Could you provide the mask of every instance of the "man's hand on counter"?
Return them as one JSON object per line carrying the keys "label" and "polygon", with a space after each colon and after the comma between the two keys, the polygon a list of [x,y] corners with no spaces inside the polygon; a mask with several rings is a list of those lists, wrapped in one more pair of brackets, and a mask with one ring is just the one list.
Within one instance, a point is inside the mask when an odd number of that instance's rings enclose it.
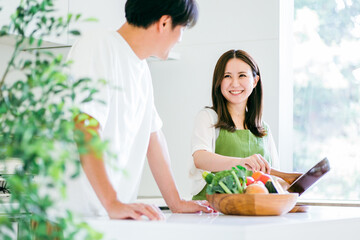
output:
{"label": "man's hand on counter", "polygon": [[158,207],[154,205],[141,203],[137,203],[125,204],[118,201],[114,201],[113,203],[109,204],[106,208],[108,214],[111,219],[126,219],[143,220],[143,216],[147,217],[150,220],[164,220],[165,218],[164,214],[161,211]]}
{"label": "man's hand on counter", "polygon": [[212,209],[207,201],[192,201],[180,200],[176,205],[170,206],[169,205],[170,210],[174,213],[191,213],[200,212],[211,213],[216,211]]}
{"label": "man's hand on counter", "polygon": [[175,180],[171,170],[170,162],[170,158],[167,147],[165,138],[161,130],[151,133],[147,155],[148,163],[155,180],[164,199],[170,210],[174,213],[193,213],[203,211],[201,212],[210,213],[214,211],[208,205],[207,201],[186,201],[181,199],[175,183]]}

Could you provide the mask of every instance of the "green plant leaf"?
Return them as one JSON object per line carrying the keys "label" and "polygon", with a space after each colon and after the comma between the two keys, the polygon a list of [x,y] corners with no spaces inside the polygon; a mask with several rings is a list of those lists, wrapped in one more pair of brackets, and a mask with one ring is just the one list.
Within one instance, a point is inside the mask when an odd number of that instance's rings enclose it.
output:
{"label": "green plant leaf", "polygon": [[79,114],[77,120],[79,121],[77,122],[82,122],[82,121],[90,119],[90,117],[86,114],[83,113]]}
{"label": "green plant leaf", "polygon": [[88,123],[87,125],[86,123],[86,126],[93,127],[100,125],[99,124],[97,120],[93,118],[91,118]]}
{"label": "green plant leaf", "polygon": [[[98,122],[94,119],[89,119],[86,114],[81,114],[75,102],[78,92],[82,92],[87,96],[86,101],[94,100],[93,96],[98,91],[87,86],[90,79],[80,79],[70,83],[67,68],[71,65],[71,61],[66,62],[61,55],[55,55],[50,51],[35,49],[28,49],[25,54],[20,54],[25,46],[42,46],[44,37],[51,35],[58,35],[66,31],[70,22],[80,20],[81,14],[71,14],[57,18],[48,15],[55,11],[52,0],[27,0],[22,2],[11,16],[8,24],[1,27],[0,36],[5,36],[10,32],[16,34],[13,57],[8,64],[9,72],[16,72],[19,77],[16,81],[8,81],[6,74],[4,84],[1,85],[0,106],[0,159],[18,157],[22,161],[22,166],[8,181],[11,191],[11,201],[19,203],[7,213],[12,217],[21,212],[28,213],[31,208],[32,214],[26,215],[26,221],[36,221],[36,227],[30,229],[30,224],[24,226],[20,239],[45,239],[58,237],[60,239],[77,239],[79,232],[86,230],[88,239],[100,239],[101,235],[92,230],[88,225],[75,223],[71,216],[59,218],[56,225],[66,235],[62,236],[57,232],[49,233],[45,224],[50,222],[48,211],[55,201],[49,196],[44,194],[44,187],[52,191],[56,189],[62,196],[66,196],[65,185],[63,180],[66,168],[70,165],[74,165],[76,170],[71,177],[79,176],[81,165],[77,157],[79,153],[86,153],[91,146],[98,155],[107,149],[107,142],[101,140],[95,130],[88,131],[95,136],[90,143],[85,142],[84,133],[77,131],[73,117],[78,116],[78,120],[88,120],[88,127],[97,126]],[[9,224],[0,218],[0,228]],[[73,30],[68,33],[75,35],[80,35],[79,31]],[[5,235],[0,232],[0,239],[8,239]],[[45,181],[34,182],[34,177]],[[79,145],[76,149],[74,138]],[[32,28],[30,35],[27,33]]]}
{"label": "green plant leaf", "polygon": [[80,14],[76,14],[75,21],[79,20],[82,15]]}
{"label": "green plant leaf", "polygon": [[32,61],[30,60],[26,60],[23,65],[22,68],[25,69],[29,67],[30,65],[31,67]]}
{"label": "green plant leaf", "polygon": [[8,35],[9,30],[9,26],[5,25],[6,26],[2,26],[0,32],[0,37]]}
{"label": "green plant leaf", "polygon": [[38,38],[37,45],[39,47],[43,46],[42,45],[43,40],[40,38],[39,40]]}
{"label": "green plant leaf", "polygon": [[88,97],[82,100],[81,103],[85,103],[93,101],[93,98],[90,96],[88,96]]}
{"label": "green plant leaf", "polygon": [[70,30],[69,32],[71,35],[78,36],[80,35],[80,31],[76,30]]}
{"label": "green plant leaf", "polygon": [[87,129],[88,132],[93,136],[97,136],[98,134],[95,130],[91,129]]}
{"label": "green plant leaf", "polygon": [[89,18],[84,19],[85,22],[98,22],[98,19],[96,18],[91,17]]}

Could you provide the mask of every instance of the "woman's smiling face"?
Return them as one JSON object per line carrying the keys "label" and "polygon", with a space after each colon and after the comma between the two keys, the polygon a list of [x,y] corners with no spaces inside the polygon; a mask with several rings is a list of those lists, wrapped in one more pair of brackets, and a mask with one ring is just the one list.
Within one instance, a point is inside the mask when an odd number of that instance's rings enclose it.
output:
{"label": "woman's smiling face", "polygon": [[252,92],[257,83],[259,76],[257,76],[254,78],[252,69],[248,64],[241,60],[236,58],[232,58],[227,62],[223,79],[221,83],[221,92],[222,94],[228,102],[230,104],[238,105],[239,104],[246,104],[248,98]]}

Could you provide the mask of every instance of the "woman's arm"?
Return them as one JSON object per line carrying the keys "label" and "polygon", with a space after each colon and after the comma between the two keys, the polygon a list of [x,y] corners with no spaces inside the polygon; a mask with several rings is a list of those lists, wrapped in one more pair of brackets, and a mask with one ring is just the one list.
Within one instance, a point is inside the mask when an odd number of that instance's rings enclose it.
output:
{"label": "woman's arm", "polygon": [[215,153],[215,147],[214,143],[217,137],[216,132],[214,125],[217,120],[217,114],[211,109],[204,109],[200,111],[195,120],[194,129],[192,137],[192,145],[193,159],[195,167],[203,170],[216,172],[218,171],[227,170],[238,165],[243,166],[250,170],[257,171],[262,171],[268,173],[270,172],[270,167],[267,161],[259,154],[255,154],[246,158],[240,158],[223,156]]}
{"label": "woman's arm", "polygon": [[193,157],[194,163],[197,168],[202,169],[207,171],[216,172],[230,169],[235,166],[240,165],[250,170],[255,171],[261,171],[266,173],[270,173],[271,168],[267,161],[259,154],[255,154],[246,158],[229,157],[221,155],[204,150],[199,150],[193,153]]}

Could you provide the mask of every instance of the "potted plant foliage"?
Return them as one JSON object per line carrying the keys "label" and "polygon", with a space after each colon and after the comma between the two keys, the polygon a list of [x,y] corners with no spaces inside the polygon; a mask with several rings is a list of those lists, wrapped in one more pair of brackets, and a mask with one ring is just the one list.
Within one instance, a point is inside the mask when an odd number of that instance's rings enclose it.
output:
{"label": "potted plant foliage", "polygon": [[[19,239],[100,239],[102,235],[93,230],[86,224],[82,222],[75,221],[70,211],[61,216],[51,217],[49,211],[56,201],[61,201],[61,199],[55,199],[48,191],[54,190],[58,192],[60,197],[65,197],[65,187],[64,174],[71,164],[75,166],[77,170],[72,173],[72,177],[76,177],[79,173],[80,165],[78,158],[79,151],[86,151],[82,144],[84,135],[75,130],[75,121],[83,121],[86,116],[82,116],[76,106],[77,102],[95,101],[93,97],[97,90],[89,87],[90,79],[70,80],[66,70],[71,63],[64,60],[61,55],[56,55],[47,50],[41,49],[44,37],[55,34],[59,36],[68,31],[69,23],[79,20],[80,15],[69,14],[65,17],[49,17],[54,10],[53,0],[22,0],[6,26],[2,26],[0,30],[0,37],[11,35],[14,39],[14,50],[4,73],[0,78],[0,163],[6,166],[6,162],[16,159],[20,163],[10,176],[0,172],[0,176],[6,181],[10,195],[9,203],[0,203],[3,207],[0,216],[0,239],[11,239],[10,234],[18,227]],[[106,149],[106,143],[98,138],[93,144],[94,149],[100,153]],[[77,99],[77,92],[87,93],[85,99]],[[78,35],[79,31],[73,30],[68,33]],[[89,125],[96,124],[88,120]],[[27,52],[23,57],[25,48]],[[74,138],[78,145],[74,144]]]}

